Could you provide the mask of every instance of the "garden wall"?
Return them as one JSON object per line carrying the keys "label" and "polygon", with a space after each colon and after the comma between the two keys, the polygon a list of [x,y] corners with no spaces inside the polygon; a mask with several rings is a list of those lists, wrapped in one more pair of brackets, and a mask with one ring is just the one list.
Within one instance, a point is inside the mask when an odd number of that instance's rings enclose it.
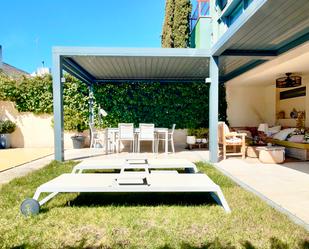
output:
{"label": "garden wall", "polygon": [[[16,109],[13,102],[7,101],[0,101],[0,119],[8,119],[16,123],[17,127],[15,131],[11,135],[11,146],[18,148],[35,148],[40,147],[49,148],[54,146],[54,134],[52,126],[52,115],[48,114],[44,114],[36,115],[30,112],[25,112],[19,113]],[[73,134],[69,132],[65,132],[64,137],[64,145],[66,149],[72,148],[72,142],[70,136]]]}
{"label": "garden wall", "polygon": [[[15,148],[39,148],[37,147],[52,148],[54,145],[54,132],[52,126],[52,115],[48,114],[44,114],[36,115],[30,112],[25,112],[19,113],[16,109],[13,102],[7,101],[0,101],[0,119],[8,119],[14,122],[17,126],[16,130],[11,135],[11,146]],[[184,146],[186,141],[187,129],[177,129],[174,136],[175,144],[179,146]],[[73,144],[70,137],[74,134],[70,132],[64,132],[64,145],[65,149],[71,149]],[[89,136],[89,132],[85,130],[84,134]],[[88,138],[85,145],[89,145],[89,140]]]}

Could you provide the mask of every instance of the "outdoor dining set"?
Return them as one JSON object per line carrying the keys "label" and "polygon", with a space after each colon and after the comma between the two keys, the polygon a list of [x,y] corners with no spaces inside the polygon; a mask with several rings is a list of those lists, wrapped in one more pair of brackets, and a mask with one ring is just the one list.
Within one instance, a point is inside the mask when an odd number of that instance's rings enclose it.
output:
{"label": "outdoor dining set", "polygon": [[94,128],[94,124],[90,124],[91,136],[90,148],[103,147],[107,155],[110,152],[115,152],[119,153],[123,144],[122,142],[130,142],[130,152],[137,153],[141,153],[141,143],[146,141],[151,142],[152,148],[152,153],[158,153],[159,149],[160,141],[162,145],[165,153],[168,153],[168,148],[170,143],[172,150],[172,152],[175,153],[174,138],[173,139],[176,124],[173,124],[171,129],[159,127],[155,127],[155,124],[145,123],[140,123],[138,127],[134,127],[134,123],[119,123],[117,127],[111,128],[107,128],[103,131],[98,131]]}

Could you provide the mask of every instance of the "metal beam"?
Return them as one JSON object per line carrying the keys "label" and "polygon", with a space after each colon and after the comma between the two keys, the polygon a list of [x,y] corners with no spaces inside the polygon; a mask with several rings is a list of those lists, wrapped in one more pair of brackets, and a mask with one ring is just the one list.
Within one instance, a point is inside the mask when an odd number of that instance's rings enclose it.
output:
{"label": "metal beam", "polygon": [[59,54],[58,53],[54,53],[52,54],[53,66],[52,70],[53,82],[53,101],[54,123],[54,150],[55,160],[60,161],[64,161],[64,151],[63,130],[64,126],[63,117],[63,86],[61,81],[62,75],[62,62]]}
{"label": "metal beam", "polygon": [[263,6],[268,0],[255,0],[250,4],[246,10],[228,29],[213,46],[211,52],[212,55],[217,56],[221,55],[227,48],[228,41],[233,38],[237,31],[239,31],[242,26]]}
{"label": "metal beam", "polygon": [[218,117],[219,95],[219,57],[214,56],[210,58],[210,76],[211,80],[209,96],[209,148],[210,162],[214,163],[218,162]]}
{"label": "metal beam", "polygon": [[277,51],[271,50],[238,50],[228,49],[223,52],[221,56],[225,56],[244,57],[252,57],[263,58],[268,57],[266,58],[272,59],[277,56]]}
{"label": "metal beam", "polygon": [[309,41],[309,33],[306,33],[306,34],[290,42],[286,45],[285,45],[279,49],[277,50],[277,54],[279,55],[288,51],[291,49],[292,49],[298,46],[303,44],[304,43]]}
{"label": "metal beam", "polygon": [[258,60],[252,63],[248,64],[247,64],[231,72],[224,76],[220,77],[220,82],[225,82],[230,80],[252,69],[266,62],[268,60]]}
{"label": "metal beam", "polygon": [[75,77],[84,82],[90,85],[94,80],[94,77],[83,68],[79,65],[72,59],[71,58],[63,57],[63,69]]}
{"label": "metal beam", "polygon": [[95,80],[94,82],[98,84],[113,83],[135,83],[139,82],[144,83],[158,82],[163,83],[193,83],[191,82],[198,83],[203,83],[205,82],[205,78],[201,78],[193,79],[192,78],[188,79],[170,79],[162,78],[164,79],[159,78],[161,79],[107,79]]}
{"label": "metal beam", "polygon": [[211,54],[209,49],[184,48],[127,48],[115,47],[117,48],[109,47],[53,47],[53,51],[58,53],[66,57],[73,56],[103,56],[110,57],[108,56],[131,57],[189,57],[210,57]]}

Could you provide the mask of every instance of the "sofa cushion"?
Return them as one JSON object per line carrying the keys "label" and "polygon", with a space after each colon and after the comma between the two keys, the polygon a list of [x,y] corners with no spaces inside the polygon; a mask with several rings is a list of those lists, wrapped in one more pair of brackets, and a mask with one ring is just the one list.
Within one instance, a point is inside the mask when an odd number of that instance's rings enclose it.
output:
{"label": "sofa cushion", "polygon": [[289,129],[284,129],[273,135],[273,138],[275,139],[282,140],[280,141],[286,140],[289,134],[295,131],[296,128],[287,128]]}
{"label": "sofa cushion", "polygon": [[303,143],[304,141],[304,135],[293,135],[287,139],[288,141],[298,143]]}

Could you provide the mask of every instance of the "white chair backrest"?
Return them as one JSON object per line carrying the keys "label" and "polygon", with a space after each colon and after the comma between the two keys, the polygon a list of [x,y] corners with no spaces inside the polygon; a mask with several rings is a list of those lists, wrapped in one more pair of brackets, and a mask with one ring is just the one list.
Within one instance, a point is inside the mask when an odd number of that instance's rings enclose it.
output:
{"label": "white chair backrest", "polygon": [[120,140],[129,139],[129,140],[134,139],[134,124],[132,123],[120,123],[118,124],[119,132],[119,138]]}
{"label": "white chair backrest", "polygon": [[229,133],[230,133],[230,131],[228,127],[225,123],[226,122],[218,122],[218,137],[219,143],[223,143],[224,138],[225,140],[225,135]]}
{"label": "white chair backrest", "polygon": [[171,134],[173,134],[175,130],[176,124],[174,124],[173,123],[172,128]]}
{"label": "white chair backrest", "polygon": [[151,140],[154,139],[154,124],[148,124],[140,123],[139,125],[140,131],[139,138],[142,139],[147,139]]}

